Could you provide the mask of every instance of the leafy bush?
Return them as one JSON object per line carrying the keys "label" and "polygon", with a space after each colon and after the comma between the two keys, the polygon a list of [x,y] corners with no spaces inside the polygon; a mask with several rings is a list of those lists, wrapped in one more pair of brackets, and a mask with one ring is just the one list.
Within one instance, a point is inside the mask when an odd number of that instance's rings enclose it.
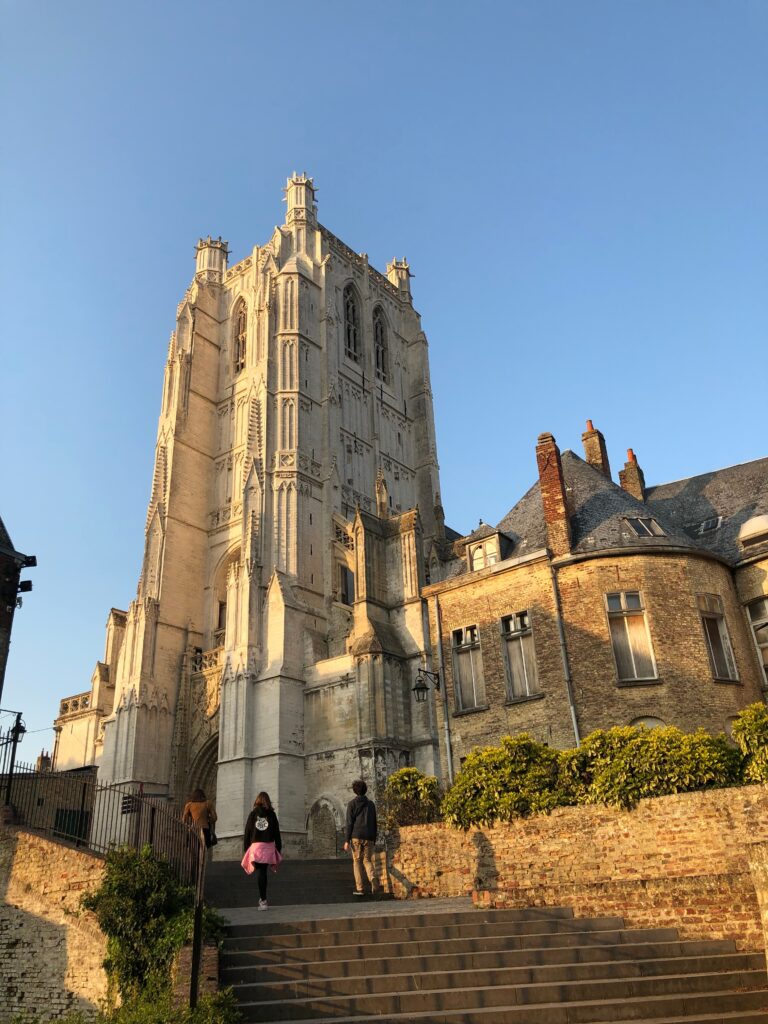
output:
{"label": "leafy bush", "polygon": [[[547,813],[557,806],[600,803],[630,809],[643,798],[738,784],[743,780],[743,758],[722,734],[716,738],[701,730],[688,735],[675,727],[653,728],[628,726],[596,731],[584,738],[579,747],[557,752],[525,735],[504,738],[500,746],[476,749],[468,756],[454,784],[443,800],[444,819],[459,827],[487,826],[535,813]],[[743,750],[750,755],[751,774],[746,781],[768,781],[768,712],[759,704],[743,712],[733,730]]]}
{"label": "leafy bush", "polygon": [[501,746],[476,749],[468,755],[453,785],[444,798],[442,808],[445,819],[456,826],[466,829],[475,825],[491,826],[496,821],[507,821],[534,813],[548,812],[565,801],[559,787],[558,753],[524,733],[514,737],[503,737]]}
{"label": "leafy bush", "polygon": [[410,767],[397,770],[388,778],[383,796],[379,802],[379,814],[384,830],[400,826],[431,823],[440,819],[440,806],[442,794],[436,777],[425,775],[416,768]]}
{"label": "leafy bush", "polygon": [[[116,1009],[91,1012],[72,1011],[62,1018],[56,1017],[56,1024],[236,1024],[241,1018],[232,989],[226,989],[215,994],[201,997],[195,1010],[190,1010],[188,1006],[174,1006],[168,992],[161,996],[146,994],[135,997]],[[43,1017],[21,1014],[11,1019],[11,1024],[43,1024]]]}
{"label": "leafy bush", "polygon": [[[82,907],[93,912],[107,939],[107,958],[104,968],[117,987],[126,1007],[146,993],[156,1000],[169,989],[171,964],[178,950],[192,939],[194,911],[192,890],[179,884],[167,862],[156,858],[148,845],[138,851],[124,846],[107,854],[105,873],[100,888],[82,898]],[[223,932],[223,920],[215,911],[206,907],[203,914],[203,932],[206,937],[218,939]]]}
{"label": "leafy bush", "polygon": [[105,876],[99,889],[83,898],[82,907],[93,912],[108,941],[108,956],[105,967],[109,975],[113,977],[124,1001],[137,994],[141,988],[162,986],[166,982],[174,953],[186,941],[191,929],[193,900],[191,890],[180,885],[167,862],[155,858],[150,847],[146,846],[139,851],[124,847],[111,851],[107,856]]}
{"label": "leafy bush", "polygon": [[751,783],[768,783],[768,710],[764,704],[759,702],[751,705],[741,711],[733,724],[732,735],[744,758],[743,772],[745,781]]}
{"label": "leafy bush", "polygon": [[674,726],[649,729],[640,726],[628,742],[619,741],[613,756],[596,760],[591,766],[592,776],[587,795],[588,802],[631,808],[644,798],[732,785],[741,780],[741,757],[722,734],[715,738],[701,729],[691,734],[684,733]]}

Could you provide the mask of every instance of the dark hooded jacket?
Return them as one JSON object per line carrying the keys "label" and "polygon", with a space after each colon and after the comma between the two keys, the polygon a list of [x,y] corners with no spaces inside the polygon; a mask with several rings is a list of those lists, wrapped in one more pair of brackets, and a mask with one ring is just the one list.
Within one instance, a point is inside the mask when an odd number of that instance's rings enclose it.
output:
{"label": "dark hooded jacket", "polygon": [[363,839],[375,841],[377,836],[377,821],[375,804],[364,795],[360,795],[351,800],[347,806],[346,815],[346,841],[350,842],[351,838]]}

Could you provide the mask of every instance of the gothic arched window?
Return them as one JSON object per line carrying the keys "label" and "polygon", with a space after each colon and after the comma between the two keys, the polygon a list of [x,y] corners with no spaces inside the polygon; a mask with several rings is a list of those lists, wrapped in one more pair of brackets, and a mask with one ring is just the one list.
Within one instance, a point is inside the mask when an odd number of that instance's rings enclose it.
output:
{"label": "gothic arched window", "polygon": [[382,308],[377,305],[373,315],[373,325],[376,378],[384,382],[388,381],[388,359],[386,322]]}
{"label": "gothic arched window", "polygon": [[345,343],[345,350],[346,356],[356,362],[360,362],[360,322],[358,302],[353,285],[349,283],[344,290],[343,296]]}
{"label": "gothic arched window", "polygon": [[247,316],[245,303],[241,302],[236,314],[235,329],[234,352],[234,372],[237,374],[245,368],[246,346]]}

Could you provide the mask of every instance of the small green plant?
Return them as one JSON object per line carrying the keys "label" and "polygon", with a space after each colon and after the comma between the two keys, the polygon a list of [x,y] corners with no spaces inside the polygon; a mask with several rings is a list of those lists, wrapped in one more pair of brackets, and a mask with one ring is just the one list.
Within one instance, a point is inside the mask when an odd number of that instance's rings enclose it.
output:
{"label": "small green plant", "polygon": [[768,783],[768,710],[764,704],[760,702],[748,706],[739,713],[732,727],[732,735],[744,759],[743,773],[745,783]]}
{"label": "small green plant", "polygon": [[386,829],[402,826],[431,823],[440,819],[441,791],[436,777],[425,775],[413,766],[397,770],[388,778],[383,796],[379,802],[379,812],[382,826]]}
{"label": "small green plant", "polygon": [[501,746],[482,748],[471,751],[453,785],[444,798],[442,808],[445,820],[464,829],[477,825],[491,826],[497,821],[508,821],[534,813],[545,813],[564,802],[559,787],[559,769],[557,752],[534,740],[530,735],[524,733],[514,737],[503,737]]}

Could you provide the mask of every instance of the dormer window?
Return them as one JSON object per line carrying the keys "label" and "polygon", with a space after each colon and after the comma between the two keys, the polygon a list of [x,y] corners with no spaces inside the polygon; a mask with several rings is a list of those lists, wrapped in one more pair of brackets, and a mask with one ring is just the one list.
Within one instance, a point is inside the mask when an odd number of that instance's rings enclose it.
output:
{"label": "dormer window", "polygon": [[499,561],[498,539],[494,536],[483,541],[469,545],[468,550],[469,567],[472,572],[493,565]]}
{"label": "dormer window", "polygon": [[698,530],[698,534],[701,535],[715,531],[722,525],[723,517],[721,516],[716,516],[708,519],[701,523]]}
{"label": "dormer window", "polygon": [[655,519],[651,518],[627,518],[625,521],[634,534],[639,537],[664,537],[666,534]]}

